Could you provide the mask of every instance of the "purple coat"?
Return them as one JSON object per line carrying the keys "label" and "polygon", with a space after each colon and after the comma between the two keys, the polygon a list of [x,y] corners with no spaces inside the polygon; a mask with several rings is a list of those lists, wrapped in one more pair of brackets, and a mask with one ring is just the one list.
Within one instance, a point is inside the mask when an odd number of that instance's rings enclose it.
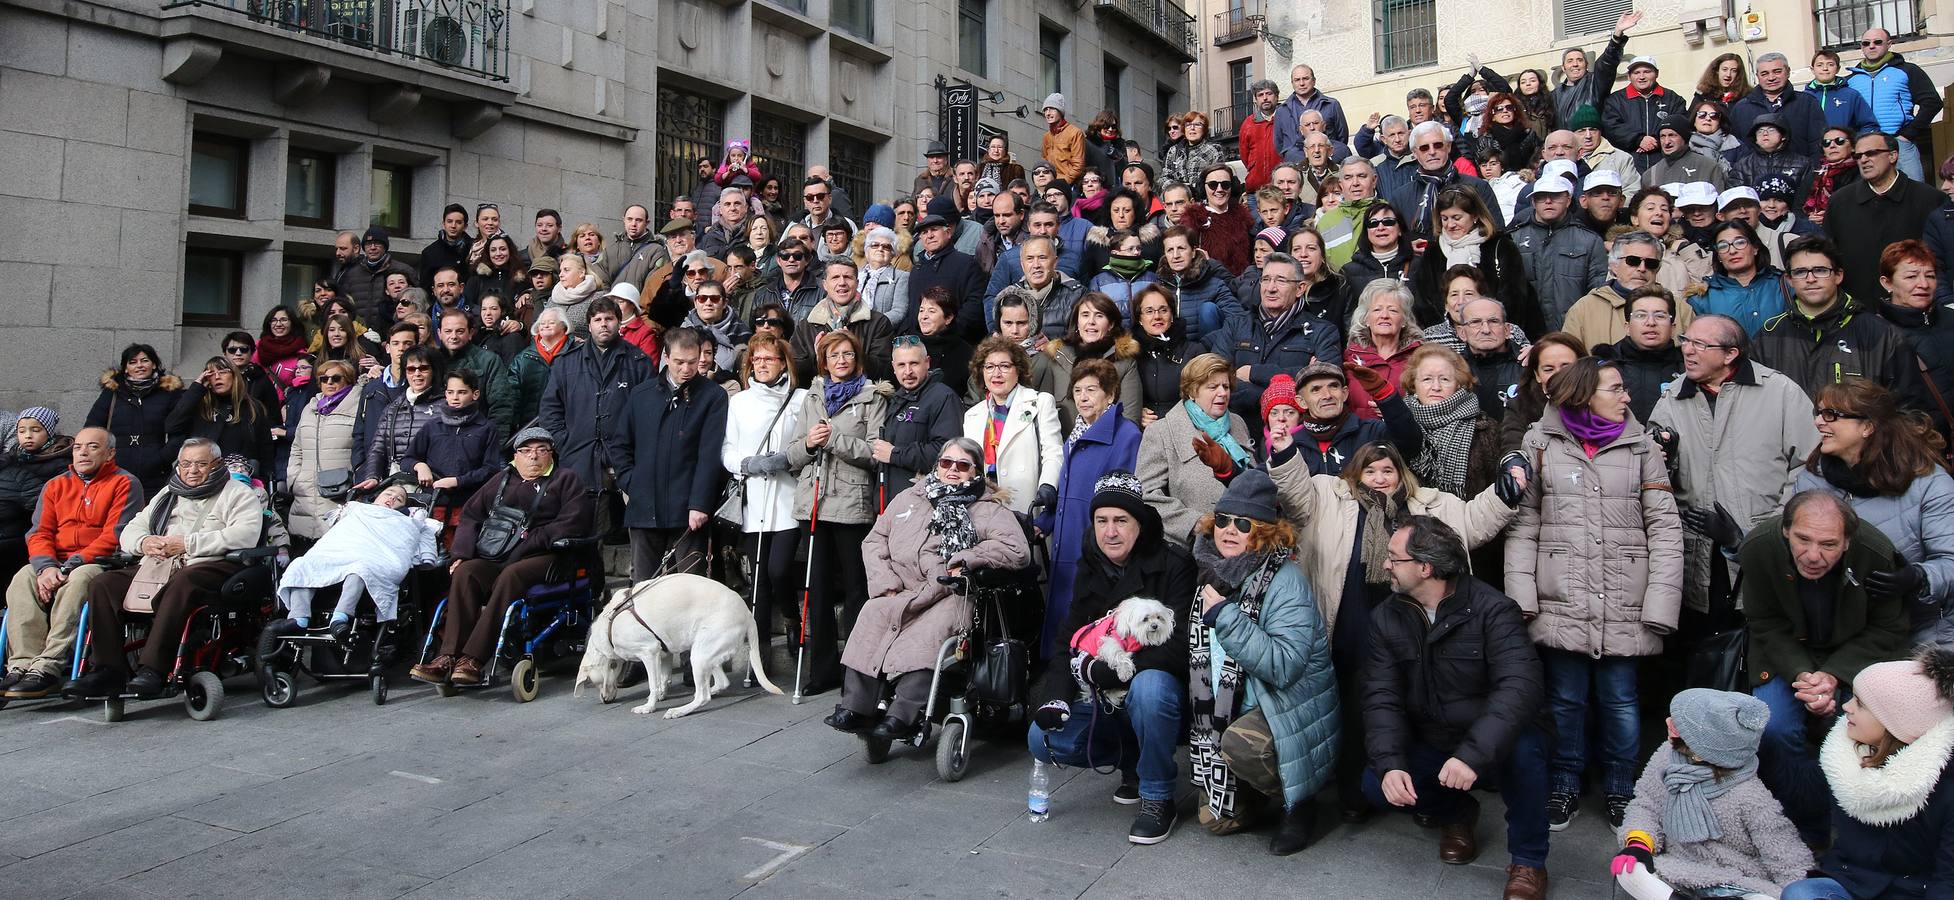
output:
{"label": "purple coat", "polygon": [[1070,635],[1056,635],[1059,625],[1067,621],[1071,603],[1076,569],[1086,540],[1091,536],[1091,505],[1095,484],[1100,477],[1114,470],[1135,471],[1142,430],[1123,415],[1116,402],[1077,441],[1066,447],[1059,475],[1057,507],[1042,514],[1034,524],[1052,537],[1049,597],[1045,612],[1042,654],[1049,658],[1057,647],[1064,647]]}

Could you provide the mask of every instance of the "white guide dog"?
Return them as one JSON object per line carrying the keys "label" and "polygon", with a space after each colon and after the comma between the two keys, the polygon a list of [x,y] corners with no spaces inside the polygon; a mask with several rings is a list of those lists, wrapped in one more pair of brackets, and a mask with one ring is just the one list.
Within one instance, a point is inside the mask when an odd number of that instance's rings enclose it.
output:
{"label": "white guide dog", "polygon": [[665,695],[672,666],[689,650],[696,691],[690,703],[666,711],[665,718],[680,718],[707,704],[715,692],[733,683],[725,669],[731,663],[741,675],[749,665],[758,683],[774,695],[784,693],[769,681],[762,669],[757,627],[751,614],[737,593],[717,582],[701,576],[680,573],[663,576],[615,591],[606,607],[593,622],[573,694],[580,695],[586,685],[596,688],[600,699],[608,704],[617,698],[619,681],[630,662],[642,662],[649,677],[649,698],[631,711],[640,715],[650,714]]}

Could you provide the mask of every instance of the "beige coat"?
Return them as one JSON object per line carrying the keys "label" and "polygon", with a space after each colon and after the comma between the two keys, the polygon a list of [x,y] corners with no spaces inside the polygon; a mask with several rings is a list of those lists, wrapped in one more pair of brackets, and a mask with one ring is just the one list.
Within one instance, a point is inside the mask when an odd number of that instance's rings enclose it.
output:
{"label": "beige coat", "polygon": [[[827,415],[824,398],[825,378],[816,378],[805,393],[794,438],[786,447],[789,467],[799,473],[794,506],[794,518],[803,522],[811,520],[817,477],[820,482],[820,521],[846,525],[867,525],[875,520],[877,465],[872,457],[871,442],[882,433],[888,398],[894,389],[886,382],[871,381],[831,417]],[[810,452],[804,440],[814,425],[825,422],[832,426],[825,453]]]}
{"label": "beige coat", "polygon": [[[1345,579],[1359,536],[1357,529],[1359,503],[1346,481],[1337,476],[1311,474],[1300,452],[1270,469],[1284,513],[1297,527],[1300,538],[1299,561],[1309,575],[1312,589],[1326,621],[1334,628],[1337,611],[1345,589]],[[1469,501],[1432,487],[1421,487],[1407,498],[1408,514],[1434,517],[1457,532],[1470,550],[1496,539],[1514,513],[1489,487]]]}
{"label": "beige coat", "polygon": [[[1184,548],[1191,547],[1193,532],[1201,516],[1211,514],[1224,489],[1210,468],[1198,458],[1193,447],[1194,437],[1201,433],[1188,416],[1184,406],[1177,404],[1144,431],[1138,455],[1136,475],[1144,486],[1146,502],[1161,515],[1165,537]],[[1253,451],[1254,444],[1247,426],[1239,415],[1229,412],[1228,417],[1231,434],[1243,448]]]}
{"label": "beige coat", "polygon": [[978,543],[945,561],[937,551],[939,537],[927,528],[934,510],[920,483],[898,494],[875,524],[863,546],[870,597],[863,606],[843,653],[843,665],[877,678],[933,668],[941,644],[952,635],[964,632],[971,620],[971,607],[966,598],[936,581],[954,565],[1018,569],[1029,564],[1029,549],[1022,526],[993,490],[969,509]]}
{"label": "beige coat", "polygon": [[1631,418],[1621,435],[1589,457],[1564,425],[1559,408],[1551,405],[1523,438],[1521,453],[1535,462],[1535,477],[1524,496],[1505,545],[1505,590],[1532,619],[1529,631],[1536,645],[1596,657],[1650,656],[1662,652],[1662,636],[1673,631],[1680,615],[1683,577],[1682,531],[1663,455],[1640,424]]}
{"label": "beige coat", "polygon": [[316,400],[306,402],[292,437],[288,474],[293,499],[289,519],[291,534],[316,541],[327,529],[331,515],[341,507],[341,503],[325,499],[319,492],[318,476],[322,471],[340,468],[351,470],[360,463],[364,455],[354,448],[354,433],[364,385],[355,385],[330,414],[322,417],[317,413]]}
{"label": "beige coat", "polygon": [[[219,471],[209,476],[225,478],[225,486],[214,496],[200,500],[177,500],[162,535],[183,537],[185,544],[184,565],[222,560],[228,552],[258,547],[266,526],[265,510],[256,490]],[[167,488],[153,497],[122,530],[119,537],[122,552],[132,555],[140,554],[141,539],[152,535],[150,522],[159,503],[171,494]]]}
{"label": "beige coat", "polygon": [[[1591,348],[1604,344],[1611,344],[1627,337],[1626,298],[1616,292],[1610,284],[1604,283],[1581,298],[1567,312],[1561,329],[1578,338],[1584,346]],[[1676,329],[1679,335],[1694,321],[1694,311],[1680,295],[1676,303],[1677,310]]]}

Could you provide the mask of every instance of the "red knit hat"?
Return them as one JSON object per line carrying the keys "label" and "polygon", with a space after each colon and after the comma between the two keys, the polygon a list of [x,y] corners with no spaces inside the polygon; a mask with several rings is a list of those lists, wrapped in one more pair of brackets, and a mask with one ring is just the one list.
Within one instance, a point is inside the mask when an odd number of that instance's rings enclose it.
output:
{"label": "red knit hat", "polygon": [[1277,406],[1286,405],[1293,407],[1302,415],[1306,416],[1307,412],[1298,401],[1294,379],[1286,374],[1278,374],[1272,378],[1269,385],[1264,389],[1261,399],[1261,409],[1262,421],[1266,423],[1272,410]]}

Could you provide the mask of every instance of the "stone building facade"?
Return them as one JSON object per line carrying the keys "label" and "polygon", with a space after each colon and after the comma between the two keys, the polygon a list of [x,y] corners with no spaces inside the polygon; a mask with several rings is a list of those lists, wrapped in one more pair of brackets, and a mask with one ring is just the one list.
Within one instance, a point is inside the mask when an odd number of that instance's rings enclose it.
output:
{"label": "stone building facade", "polygon": [[130,341],[156,345],[171,370],[193,375],[231,327],[254,331],[274,304],[296,301],[329,266],[334,232],[386,222],[395,254],[410,261],[434,234],[444,204],[499,203],[506,229],[525,240],[538,208],[615,233],[624,204],[644,201],[662,209],[695,185],[691,158],[720,155],[724,139],[747,137],[796,199],[805,165],[825,163],[861,205],[905,191],[937,131],[937,77],[968,80],[985,94],[980,124],[1003,132],[1028,166],[1043,128],[1036,108],[1052,88],[1066,93],[1081,124],[1109,103],[1147,146],[1157,146],[1158,110],[1187,103],[1185,65],[1196,58],[1192,20],[1171,0],[925,0],[666,0],[634,4],[590,0],[0,0],[0,207],[12,224],[0,241],[0,409],[49,403],[78,423],[93,398],[96,377]]}

